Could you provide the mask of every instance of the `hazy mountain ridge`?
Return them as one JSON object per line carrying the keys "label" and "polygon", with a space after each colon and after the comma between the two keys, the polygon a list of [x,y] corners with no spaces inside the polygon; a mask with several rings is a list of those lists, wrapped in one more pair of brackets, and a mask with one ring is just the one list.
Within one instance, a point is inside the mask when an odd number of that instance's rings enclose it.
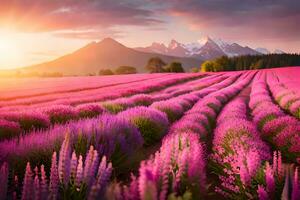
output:
{"label": "hazy mountain ridge", "polygon": [[58,58],[52,61],[30,66],[28,67],[22,68],[22,70],[27,71],[36,71],[41,73],[46,72],[59,72],[65,75],[85,75],[91,73],[98,73],[100,69],[106,69],[104,68],[114,69],[120,66],[131,66],[136,67],[138,72],[146,72],[145,66],[150,58],[158,56],[166,62],[179,61],[187,71],[194,67],[199,67],[203,61],[199,59],[189,57],[180,57],[165,55],[159,52],[148,52],[150,53],[134,50],[136,49],[129,48],[114,40],[110,38],[106,38],[99,42],[93,42],[83,47],[72,53]]}

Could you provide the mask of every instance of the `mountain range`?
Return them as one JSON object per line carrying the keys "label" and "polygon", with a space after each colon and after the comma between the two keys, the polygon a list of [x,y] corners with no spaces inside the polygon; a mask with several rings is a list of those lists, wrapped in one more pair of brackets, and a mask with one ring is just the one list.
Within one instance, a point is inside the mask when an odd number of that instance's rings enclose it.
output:
{"label": "mountain range", "polygon": [[[271,52],[265,48],[261,48],[253,49],[247,46],[243,46],[239,44],[235,43],[224,42],[223,40],[219,39],[213,39],[209,37],[206,37],[196,42],[186,44],[180,43],[173,39],[168,45],[162,44],[164,43],[159,43],[155,42],[151,45],[147,47],[138,47],[134,49],[145,52],[153,52],[166,55],[182,57],[190,57],[205,60],[213,59],[225,55],[231,57],[235,56],[248,55],[253,55],[270,54]],[[285,53],[280,50],[276,50],[276,51],[272,53]]]}
{"label": "mountain range", "polygon": [[139,73],[146,72],[145,66],[150,58],[155,57],[159,57],[167,63],[174,61],[180,61],[187,72],[193,67],[199,67],[203,61],[199,59],[195,58],[181,57],[172,56],[149,52],[142,52],[125,46],[113,39],[109,38],[106,38],[99,42],[93,42],[74,52],[70,54],[61,57],[52,61],[23,68],[22,70],[26,72],[57,72],[62,73],[65,75],[85,75],[93,73],[97,73],[101,69],[114,69],[120,66],[132,66],[136,68]]}
{"label": "mountain range", "polygon": [[[186,44],[180,43],[173,39],[168,45],[161,43],[154,42],[151,46],[145,47],[129,48],[111,38],[106,38],[99,42],[93,42],[85,46],[70,54],[58,58],[52,61],[47,62],[22,68],[21,70],[25,72],[34,72],[45,73],[58,72],[67,75],[80,75],[95,74],[101,69],[106,69],[108,68],[113,70],[120,66],[132,66],[136,68],[139,73],[146,72],[145,66],[150,58],[155,57],[160,57],[164,62],[169,63],[173,61],[180,61],[187,72],[194,67],[199,67],[203,61],[226,55],[228,56],[253,55],[267,54],[271,52],[264,48],[253,49],[249,47],[240,45],[236,43],[229,43],[218,39],[218,40],[208,37],[203,40],[197,42]],[[277,49],[275,53],[284,53]]]}

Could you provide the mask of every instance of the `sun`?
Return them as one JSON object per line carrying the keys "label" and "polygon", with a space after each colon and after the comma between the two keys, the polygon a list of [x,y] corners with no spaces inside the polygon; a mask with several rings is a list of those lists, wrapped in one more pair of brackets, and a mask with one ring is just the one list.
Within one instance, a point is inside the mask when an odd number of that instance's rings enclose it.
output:
{"label": "sun", "polygon": [[0,69],[15,67],[17,67],[15,65],[17,64],[21,57],[21,51],[19,46],[18,48],[18,43],[16,38],[14,38],[14,35],[10,33],[2,32],[0,32]]}

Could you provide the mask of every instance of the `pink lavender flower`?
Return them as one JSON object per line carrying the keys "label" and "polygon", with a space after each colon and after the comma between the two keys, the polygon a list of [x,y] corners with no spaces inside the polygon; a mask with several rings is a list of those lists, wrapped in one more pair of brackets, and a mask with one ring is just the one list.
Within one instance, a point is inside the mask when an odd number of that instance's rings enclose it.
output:
{"label": "pink lavender flower", "polygon": [[73,119],[75,119],[78,117],[78,113],[75,108],[70,106],[64,105],[55,105],[53,106],[52,106],[42,109],[42,112],[48,115],[52,124],[59,123],[65,123]]}
{"label": "pink lavender flower", "polygon": [[[22,111],[20,112],[10,112],[3,114],[1,114],[1,118],[3,118],[7,120],[17,122],[20,126],[23,131],[28,131],[34,129],[41,129],[46,128],[50,126],[50,122],[48,116],[44,114],[37,111]],[[12,124],[9,126],[17,126]]]}
{"label": "pink lavender flower", "polygon": [[273,171],[269,163],[267,161],[266,165],[265,174],[266,184],[266,188],[269,194],[273,194],[275,191],[275,181]]}
{"label": "pink lavender flower", "polygon": [[278,167],[278,162],[277,153],[275,150],[273,153],[273,169],[272,169],[274,173],[276,173],[277,175]]}
{"label": "pink lavender flower", "polygon": [[101,161],[99,166],[96,179],[95,179],[93,184],[91,187],[91,191],[90,191],[88,199],[98,199],[99,197],[99,195],[103,195],[104,191],[104,188],[106,188],[110,178],[112,170],[112,165],[111,163],[107,163],[106,157],[104,156]]}
{"label": "pink lavender flower", "polygon": [[151,95],[143,94],[139,94],[135,95],[131,97],[130,98],[131,101],[134,102],[135,106],[149,106],[153,101],[153,99]]}
{"label": "pink lavender flower", "polygon": [[300,198],[300,192],[299,183],[298,172],[298,168],[295,169],[293,180],[292,183],[293,188],[292,191],[292,195],[291,200],[299,200]]}
{"label": "pink lavender flower", "polygon": [[8,178],[9,171],[8,170],[8,165],[9,164],[5,163],[1,165],[0,172],[0,186],[1,184],[0,191],[0,199],[5,199],[7,194]]}
{"label": "pink lavender flower", "polygon": [[158,193],[155,182],[155,178],[152,173],[150,169],[149,169],[142,163],[140,168],[139,171],[140,174],[139,179],[139,187],[140,199],[154,199],[152,200],[158,199]]}
{"label": "pink lavender flower", "polygon": [[50,173],[49,192],[49,194],[50,198],[55,199],[58,197],[59,180],[59,177],[57,163],[57,159],[56,152],[54,152],[52,156],[52,159]]}
{"label": "pink lavender flower", "polygon": [[167,114],[168,118],[170,122],[173,122],[178,119],[182,116],[184,111],[182,106],[179,102],[170,100],[165,100],[167,101],[161,101],[153,103],[153,104],[149,107],[154,108]]}
{"label": "pink lavender flower", "polygon": [[68,184],[70,175],[70,137],[69,133],[67,133],[64,141],[61,147],[59,154],[58,169],[58,173],[60,182],[66,185]]}
{"label": "pink lavender flower", "polygon": [[31,170],[30,163],[28,162],[27,164],[25,173],[23,182],[22,195],[21,199],[23,200],[32,199],[33,197],[34,192],[33,188],[34,190],[33,178],[33,174]]}
{"label": "pink lavender flower", "polygon": [[291,105],[289,109],[294,115],[299,117],[300,105],[300,100],[296,100],[298,101],[294,101]]}
{"label": "pink lavender flower", "polygon": [[77,187],[81,187],[80,186],[83,180],[83,159],[81,155],[80,155],[78,160],[78,164],[77,168],[76,177],[75,183]]}
{"label": "pink lavender flower", "polygon": [[283,128],[287,126],[297,126],[297,123],[299,123],[296,119],[290,116],[281,116],[283,117],[279,117],[273,120],[269,121],[265,123],[262,129],[262,131],[266,136],[270,135],[277,134],[281,131],[282,131]]}
{"label": "pink lavender flower", "polygon": [[259,200],[269,200],[269,198],[267,193],[264,187],[260,185],[259,184],[257,191]]}
{"label": "pink lavender flower", "polygon": [[45,199],[47,197],[48,193],[48,186],[46,174],[44,167],[44,165],[41,165],[41,180],[40,184],[41,192],[41,199]]}
{"label": "pink lavender flower", "polygon": [[290,105],[294,102],[298,100],[299,100],[300,97],[294,94],[289,94],[291,95],[286,95],[282,97],[279,103],[282,108],[289,109]]}
{"label": "pink lavender flower", "polygon": [[91,146],[88,152],[85,160],[85,164],[83,172],[84,180],[88,186],[90,186],[96,173],[96,168],[98,164],[98,152],[93,148],[95,147]]}
{"label": "pink lavender flower", "polygon": [[39,168],[35,167],[35,173],[33,186],[34,188],[33,193],[34,191],[34,199],[40,199],[41,197],[41,193],[40,182],[38,174],[38,169]]}
{"label": "pink lavender flower", "polygon": [[70,170],[70,175],[73,180],[75,180],[77,169],[78,162],[77,157],[75,152],[74,150],[71,157]]}
{"label": "pink lavender flower", "polygon": [[[239,97],[230,102],[223,108],[218,120],[217,121],[217,128],[215,129],[213,143],[213,152],[212,159],[219,165],[221,165],[223,172],[219,177],[221,183],[217,190],[222,194],[228,193],[225,191],[230,191],[241,197],[242,196],[248,196],[241,192],[250,185],[252,180],[256,175],[260,168],[264,160],[268,160],[270,157],[268,147],[261,140],[258,132],[254,124],[247,119],[247,112],[246,99]],[[240,179],[242,186],[237,186],[236,182]],[[232,194],[226,194],[226,196],[232,196]]]}
{"label": "pink lavender flower", "polygon": [[95,117],[103,113],[104,112],[104,108],[99,104],[95,103],[91,103],[87,104],[82,104],[76,107],[76,110],[81,118],[90,118]]}
{"label": "pink lavender flower", "polygon": [[282,160],[281,152],[278,152],[277,163],[277,170],[278,176],[279,178],[283,178],[284,174],[284,172]]}
{"label": "pink lavender flower", "polygon": [[134,103],[132,99],[126,98],[120,98],[118,99],[112,100],[102,103],[102,106],[108,111],[115,114],[127,109],[134,106]]}
{"label": "pink lavender flower", "polygon": [[150,197],[155,199],[158,198],[162,199],[166,198],[169,192],[177,192],[182,190],[186,190],[186,187],[193,189],[201,194],[205,185],[205,174],[201,173],[205,170],[205,162],[202,144],[199,143],[197,134],[190,132],[183,133],[170,133],[164,138],[159,152],[156,153],[154,157],[142,163],[139,171],[139,175],[138,179],[140,198]]}

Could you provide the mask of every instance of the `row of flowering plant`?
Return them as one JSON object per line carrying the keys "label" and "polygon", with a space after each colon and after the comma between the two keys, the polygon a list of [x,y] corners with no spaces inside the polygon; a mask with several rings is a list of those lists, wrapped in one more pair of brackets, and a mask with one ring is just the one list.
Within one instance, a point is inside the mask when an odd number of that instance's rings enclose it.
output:
{"label": "row of flowering plant", "polygon": [[300,118],[300,94],[293,90],[288,88],[284,83],[280,82],[278,78],[275,74],[271,73],[269,73],[267,77],[267,81],[271,92],[275,100],[280,106],[280,107],[284,109],[293,115],[298,118]]}
{"label": "row of flowering plant", "polygon": [[270,159],[270,155],[268,147],[260,138],[260,135],[256,129],[256,127],[252,122],[248,120],[247,113],[247,105],[245,97],[238,97],[227,104],[220,114],[217,121],[217,127],[214,132],[213,147],[213,152],[211,156],[213,162],[212,167],[214,173],[218,176],[219,182],[214,190],[229,199],[234,199],[238,198],[245,199],[255,199],[256,195],[256,189],[257,185],[255,183],[259,177],[262,165],[264,161]]}
{"label": "row of flowering plant", "polygon": [[[108,87],[99,89],[106,91],[98,92],[91,89],[92,94],[90,94],[90,90],[72,93],[53,94],[52,97],[48,95],[44,96],[38,96],[22,99],[24,98],[9,101],[12,105],[14,101],[20,101],[26,104],[22,107],[18,106],[14,109],[13,106],[3,104],[2,107],[7,108],[12,108],[9,110],[4,110],[0,111],[0,119],[17,123],[21,130],[27,132],[33,129],[44,129],[49,127],[54,124],[62,124],[72,120],[77,120],[81,118],[90,118],[102,114],[104,110],[117,112],[131,106],[145,105],[146,106],[150,105],[153,101],[151,95],[144,95],[140,93],[150,92],[154,90],[160,90],[173,84],[180,83],[191,80],[192,79],[199,78],[199,75],[191,75],[182,77],[182,75],[176,75],[178,76],[162,79],[157,78],[148,84],[144,85],[140,83],[135,83],[136,85],[132,86],[124,84],[113,88]],[[116,99],[119,98],[111,103],[109,102],[102,105],[98,102],[110,99]],[[0,134],[5,127],[0,124]],[[130,96],[134,95],[130,98],[126,99],[119,97],[126,96]],[[61,99],[57,98],[62,95]]]}
{"label": "row of flowering plant", "polygon": [[264,139],[265,139],[278,149],[283,152],[284,157],[291,161],[295,161],[299,162],[300,152],[299,144],[300,140],[299,132],[300,130],[300,122],[294,117],[290,115],[285,113],[278,105],[274,103],[266,83],[266,73],[262,73],[262,76],[258,77],[258,76],[253,80],[251,93],[250,96],[250,103],[249,103],[252,113],[254,121],[261,132]]}

